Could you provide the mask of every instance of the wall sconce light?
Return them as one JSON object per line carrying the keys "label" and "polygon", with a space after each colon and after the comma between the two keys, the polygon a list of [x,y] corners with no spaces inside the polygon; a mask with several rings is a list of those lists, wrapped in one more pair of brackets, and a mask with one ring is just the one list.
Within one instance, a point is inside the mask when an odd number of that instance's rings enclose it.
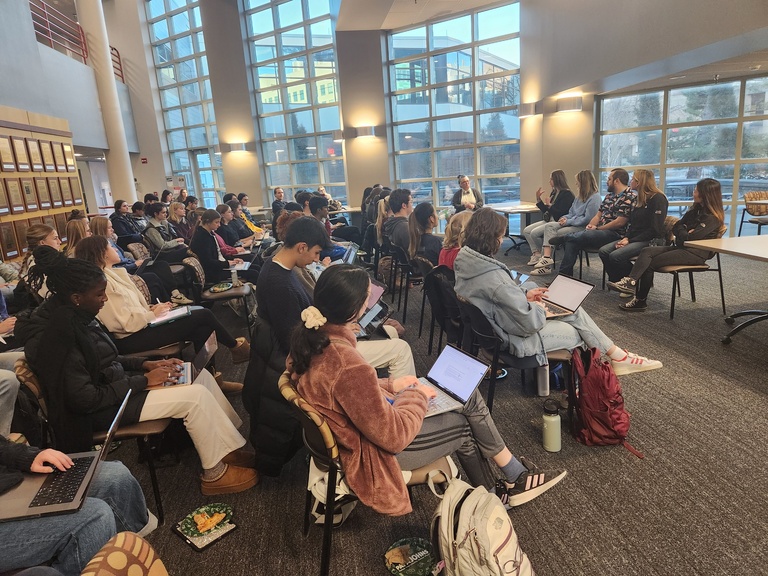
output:
{"label": "wall sconce light", "polygon": [[543,104],[541,100],[536,102],[526,103],[521,103],[518,108],[518,118],[524,118],[542,114],[543,112]]}
{"label": "wall sconce light", "polygon": [[230,151],[231,152],[236,152],[241,151],[241,152],[246,150],[246,144],[244,143],[231,143],[230,145],[229,143]]}
{"label": "wall sconce light", "polygon": [[333,131],[332,132],[332,137],[334,142],[343,142],[344,139],[342,130],[335,130]]}
{"label": "wall sconce light", "polygon": [[220,144],[216,144],[213,148],[214,148],[214,154],[217,155],[221,155],[222,153],[221,146]]}
{"label": "wall sconce light", "polygon": [[367,137],[375,137],[375,126],[363,126],[356,128],[356,138]]}
{"label": "wall sconce light", "polygon": [[582,111],[582,97],[578,96],[579,97],[568,97],[557,100],[556,105],[556,112],[575,112]]}
{"label": "wall sconce light", "polygon": [[247,151],[256,152],[257,146],[255,142],[238,142],[236,143],[221,143],[219,146],[220,153],[223,152],[242,152]]}

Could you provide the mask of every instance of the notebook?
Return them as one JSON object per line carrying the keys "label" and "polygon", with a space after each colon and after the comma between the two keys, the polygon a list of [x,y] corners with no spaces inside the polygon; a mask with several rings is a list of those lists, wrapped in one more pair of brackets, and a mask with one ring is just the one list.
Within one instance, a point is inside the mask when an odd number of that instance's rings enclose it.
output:
{"label": "notebook", "polygon": [[113,420],[101,449],[96,451],[68,454],[75,464],[65,472],[56,470],[49,474],[25,473],[22,482],[14,488],[0,496],[0,522],[75,512],[80,509],[85,500],[93,478],[108,453],[131,394],[130,389],[124,399]]}
{"label": "notebook", "polygon": [[448,344],[442,351],[433,365],[426,378],[419,378],[420,383],[435,389],[438,397],[430,400],[425,417],[430,417],[454,410],[461,409],[482,381],[489,369],[489,365],[469,354],[452,345]]}
{"label": "notebook", "polygon": [[357,339],[369,338],[379,327],[381,327],[391,314],[391,308],[381,299],[387,287],[376,279],[371,279],[371,289],[370,294],[365,312],[358,322],[360,330],[356,335]]}
{"label": "notebook", "polygon": [[582,304],[594,287],[594,285],[565,275],[557,275],[548,288],[543,298],[543,302],[546,309],[546,316],[548,319],[566,316],[574,313]]}
{"label": "notebook", "polygon": [[156,327],[173,321],[179,318],[189,316],[191,315],[191,310],[189,306],[182,306],[166,312],[154,321],[149,323],[147,327]]}
{"label": "notebook", "polygon": [[192,362],[186,362],[177,366],[178,372],[175,380],[167,381],[163,386],[174,386],[190,384],[194,382],[198,375],[208,364],[213,357],[218,348],[216,333],[212,332],[202,348],[198,352],[196,356]]}

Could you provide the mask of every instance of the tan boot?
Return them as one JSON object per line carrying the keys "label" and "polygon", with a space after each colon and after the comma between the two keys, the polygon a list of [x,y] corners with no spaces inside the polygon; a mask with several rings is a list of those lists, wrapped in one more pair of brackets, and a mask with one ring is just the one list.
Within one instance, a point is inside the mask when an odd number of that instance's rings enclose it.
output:
{"label": "tan boot", "polygon": [[222,460],[225,463],[244,468],[249,468],[254,469],[256,466],[256,456],[255,452],[252,448],[242,447],[226,455]]}
{"label": "tan boot", "polygon": [[227,470],[220,478],[214,481],[201,480],[201,491],[203,495],[210,496],[214,495],[236,493],[244,491],[256,485],[259,481],[259,473],[255,470],[231,465],[227,465]]}
{"label": "tan boot", "polygon": [[243,388],[243,384],[237,382],[225,381],[221,372],[215,371],[214,377],[217,383],[225,395],[232,395],[236,394],[241,393]]}
{"label": "tan boot", "polygon": [[232,357],[232,363],[237,364],[249,361],[250,357],[250,345],[246,339],[242,337],[236,338],[237,344],[235,347],[230,349]]}

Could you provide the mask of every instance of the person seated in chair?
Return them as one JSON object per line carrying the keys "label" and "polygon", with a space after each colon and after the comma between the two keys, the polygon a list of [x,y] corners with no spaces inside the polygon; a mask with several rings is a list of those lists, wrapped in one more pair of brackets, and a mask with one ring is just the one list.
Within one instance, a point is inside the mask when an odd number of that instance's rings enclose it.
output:
{"label": "person seated in chair", "polygon": [[[328,269],[321,276],[316,286],[314,304],[302,311],[301,322],[293,331],[288,369],[299,394],[325,417],[339,445],[345,480],[361,501],[381,513],[400,516],[412,510],[401,471],[417,469],[455,452],[472,485],[495,489],[507,506],[517,506],[529,501],[551,488],[566,476],[566,471],[543,471],[514,457],[502,439],[480,393],[476,390],[462,409],[425,418],[429,400],[437,395],[434,389],[424,385],[413,375],[379,380],[375,371],[356,349],[355,324],[364,312],[370,291],[370,280],[364,269],[343,264]],[[497,478],[491,460],[502,470],[503,478]]]}
{"label": "person seated in chair", "polygon": [[[235,251],[235,255],[224,255],[219,245],[216,234],[221,228],[222,217],[218,210],[206,210],[203,214],[191,242],[191,249],[198,257],[205,273],[207,283],[215,283],[229,280],[231,276],[230,266],[244,263],[242,259],[236,257],[237,248],[229,248]],[[260,271],[252,265],[248,270],[238,270],[238,277],[248,282],[256,283]]]}
{"label": "person seated in chair", "polygon": [[442,243],[439,238],[432,234],[433,229],[438,225],[438,217],[432,204],[427,202],[423,202],[416,207],[410,215],[408,221],[410,238],[408,254],[411,260],[418,255],[423,257],[430,261],[433,266],[437,266],[442,245]]}
{"label": "person seated in chair", "polygon": [[141,226],[130,216],[131,212],[131,208],[127,202],[123,200],[117,200],[114,204],[114,212],[109,217],[113,227],[114,231],[117,236],[117,242],[123,249],[127,249],[128,244],[133,243],[142,243],[142,235],[141,233],[145,226]]}
{"label": "person seated in chair", "polygon": [[309,206],[312,217],[318,220],[324,227],[331,243],[331,247],[324,250],[321,254],[321,258],[329,257],[332,261],[339,259],[344,256],[347,249],[332,240],[333,227],[328,218],[328,201],[324,197],[317,195],[313,195],[309,202]]}
{"label": "person seated in chair", "polygon": [[146,203],[138,201],[131,206],[131,213],[129,217],[134,223],[136,227],[142,231],[146,228],[148,220],[145,214]]}
{"label": "person seated in chair", "polygon": [[153,247],[155,259],[163,260],[176,263],[180,262],[188,255],[187,246],[184,242],[184,238],[179,236],[172,225],[168,220],[168,209],[162,202],[156,202],[146,207],[146,214],[149,220],[143,234]]}
{"label": "person seated in chair", "polygon": [[476,211],[464,230],[464,243],[454,263],[456,278],[455,291],[483,312],[504,344],[504,348],[517,357],[535,356],[540,366],[547,365],[547,352],[562,349],[572,350],[581,345],[596,348],[611,358],[614,371],[619,375],[661,368],[662,362],[642,357],[619,348],[600,329],[582,307],[571,315],[549,319],[542,299],[548,290],[528,281],[520,286],[512,277],[508,268],[494,257],[505,237],[507,225],[506,218],[488,207]]}
{"label": "person seated in chair", "polygon": [[395,189],[388,197],[389,208],[392,214],[386,221],[383,226],[383,235],[389,238],[390,242],[408,252],[409,248],[410,238],[408,224],[408,218],[413,210],[413,202],[410,189]]}

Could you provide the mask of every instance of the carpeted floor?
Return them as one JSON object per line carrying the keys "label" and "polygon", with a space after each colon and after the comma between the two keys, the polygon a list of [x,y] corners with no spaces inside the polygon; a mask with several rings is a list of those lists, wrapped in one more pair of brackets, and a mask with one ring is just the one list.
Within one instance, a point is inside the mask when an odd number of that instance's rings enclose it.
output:
{"label": "carpeted floor", "polygon": [[[646,455],[642,461],[622,447],[587,447],[577,443],[563,430],[563,451],[552,455],[541,448],[542,398],[524,395],[516,373],[498,386],[493,416],[513,452],[527,456],[542,467],[567,469],[570,475],[552,491],[510,513],[524,550],[541,576],[592,575],[768,575],[768,483],[766,438],[768,322],[749,328],[725,347],[719,340],[727,331],[720,308],[716,273],[696,275],[697,302],[692,304],[686,284],[673,321],[668,320],[671,277],[659,277],[645,313],[628,314],[618,310],[619,295],[599,290],[601,264],[595,258],[583,278],[598,285],[584,305],[604,331],[620,346],[664,362],[664,369],[620,378],[632,420],[629,441]],[[201,496],[197,479],[199,463],[192,448],[183,451],[181,464],[158,470],[167,523],[149,537],[172,574],[210,573],[236,575],[315,574],[318,570],[322,529],[314,527],[306,540],[300,535],[307,467],[303,452],[293,459],[279,478],[264,478],[258,487],[242,494],[210,498]],[[334,532],[332,574],[356,575],[387,574],[381,556],[392,542],[406,536],[426,536],[437,499],[424,487],[414,489],[414,513],[390,519],[360,505],[345,525]],[[171,524],[201,504],[217,501],[233,504],[238,529],[201,554],[190,550],[170,529]],[[727,256],[723,258],[727,311],[767,306],[768,265]],[[419,374],[425,373],[434,358],[426,355],[426,336],[417,337],[421,291],[412,289],[407,327]],[[127,443],[113,454],[128,463],[144,487],[150,508],[154,508],[147,469],[136,463],[136,447]],[[228,379],[242,379],[246,365],[232,366],[225,350],[218,360]],[[530,252],[524,247],[503,260],[523,271]],[[216,308],[228,324],[241,327],[228,307]],[[243,413],[239,398],[233,403]]]}

